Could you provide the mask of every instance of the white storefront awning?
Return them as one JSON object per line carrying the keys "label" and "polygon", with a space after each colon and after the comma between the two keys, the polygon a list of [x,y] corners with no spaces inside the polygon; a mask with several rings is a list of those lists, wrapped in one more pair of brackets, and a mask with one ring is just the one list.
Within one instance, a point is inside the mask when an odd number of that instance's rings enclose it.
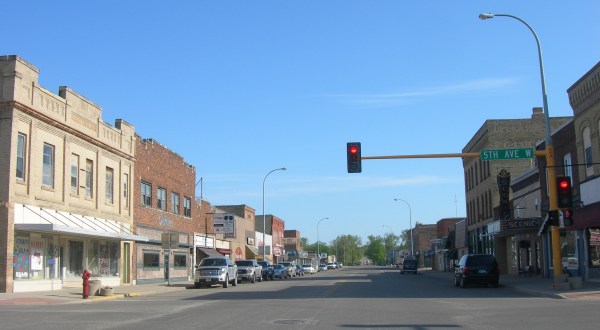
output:
{"label": "white storefront awning", "polygon": [[14,225],[16,230],[55,233],[62,233],[93,237],[102,237],[112,239],[146,242],[150,240],[147,237],[136,235],[130,228],[128,224],[113,220],[82,215],[46,208],[20,204],[15,204],[15,218]]}

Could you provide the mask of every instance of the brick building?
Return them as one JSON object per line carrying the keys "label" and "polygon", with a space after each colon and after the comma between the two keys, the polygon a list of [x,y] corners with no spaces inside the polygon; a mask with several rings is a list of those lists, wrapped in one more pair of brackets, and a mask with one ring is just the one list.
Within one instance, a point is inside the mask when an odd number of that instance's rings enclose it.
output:
{"label": "brick building", "polygon": [[0,292],[10,292],[52,290],[68,286],[81,287],[82,272],[87,268],[103,285],[116,286],[132,283],[132,241],[148,239],[134,234],[131,189],[134,174],[135,128],[123,120],[116,120],[114,127],[102,121],[102,108],[66,86],[60,86],[57,95],[39,85],[39,69],[17,56],[0,56],[0,155],[0,215]]}
{"label": "brick building", "polygon": [[416,259],[417,257],[419,267],[432,267],[433,258],[434,254],[431,247],[431,242],[433,239],[437,239],[437,224],[421,224],[420,222],[416,222],[415,226],[412,232],[412,238],[414,241],[414,252]]}
{"label": "brick building", "polygon": [[[496,232],[499,228],[495,225],[495,221],[503,218],[510,217],[510,201],[511,197],[510,188],[511,177],[517,177],[533,165],[535,159],[516,159],[484,161],[480,158],[464,157],[463,163],[465,182],[469,253],[493,253],[498,260],[501,272],[506,273],[507,269],[506,240],[495,240]],[[515,148],[535,148],[537,142],[543,139],[545,135],[545,129],[544,114],[542,108],[534,108],[531,118],[517,119],[487,120],[462,150],[463,153],[478,153],[482,150],[491,150]],[[551,129],[554,130],[566,123],[572,117],[555,117],[550,119]],[[499,193],[498,182],[499,178],[508,183],[503,186],[504,196]]]}
{"label": "brick building", "polygon": [[[255,224],[257,232],[263,232],[263,222],[266,224],[266,234],[271,235],[271,246],[266,245],[266,256],[269,261],[275,263],[285,261],[284,233],[285,229],[285,222],[281,219],[273,215],[266,215],[263,220],[263,215],[257,215]],[[261,248],[259,244],[259,251],[262,252]]]}
{"label": "brick building", "polygon": [[[134,221],[137,234],[149,238],[148,242],[139,242],[135,244],[135,277],[138,284],[143,284],[170,281],[187,280],[192,274],[192,252],[194,234],[197,229],[192,212],[198,209],[194,200],[196,168],[186,162],[181,156],[152,139],[144,139],[136,135],[136,155],[134,188]],[[178,241],[178,247],[170,250],[163,249],[161,245],[161,237],[162,233],[173,233],[177,235]]]}
{"label": "brick building", "polygon": [[233,214],[235,227],[234,233],[230,235],[225,235],[225,239],[230,242],[230,248],[231,252],[230,257],[234,260],[251,259],[255,259],[259,257],[259,251],[255,244],[255,209],[247,205],[241,204],[243,205],[231,205],[217,206],[217,209],[223,212]]}

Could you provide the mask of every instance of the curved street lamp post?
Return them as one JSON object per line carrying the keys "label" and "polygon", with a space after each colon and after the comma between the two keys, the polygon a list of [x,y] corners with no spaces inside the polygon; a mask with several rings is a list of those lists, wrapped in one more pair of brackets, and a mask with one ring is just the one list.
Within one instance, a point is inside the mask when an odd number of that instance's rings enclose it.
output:
{"label": "curved street lamp post", "polygon": [[[547,172],[547,181],[549,204],[549,211],[557,212],[558,209],[556,180],[555,167],[554,152],[551,133],[550,118],[548,108],[545,80],[541,45],[538,36],[532,27],[525,21],[517,16],[506,14],[481,13],[478,17],[483,20],[490,19],[496,17],[507,17],[515,19],[524,24],[534,36],[537,45],[540,73],[544,116],[545,130],[545,152]],[[554,275],[558,275],[562,273],[560,244],[560,232],[558,226],[552,226],[552,250],[554,269]]]}
{"label": "curved street lamp post", "polygon": [[317,226],[317,236],[318,252],[317,250],[318,263],[320,264],[321,257],[320,256],[320,248],[319,231],[319,225],[321,221],[329,219],[330,218],[326,217],[319,220]]}
{"label": "curved street lamp post", "polygon": [[414,256],[414,247],[413,238],[412,219],[412,213],[411,208],[409,203],[404,200],[399,198],[395,198],[394,201],[400,201],[405,202],[409,209],[409,216],[410,234],[411,252],[411,257]]}
{"label": "curved street lamp post", "polygon": [[266,256],[266,240],[265,242],[266,236],[266,224],[265,203],[265,183],[268,176],[272,173],[280,170],[285,171],[286,169],[287,168],[284,167],[280,168],[274,169],[267,173],[264,178],[262,188],[262,198],[263,220],[263,253],[262,255],[263,261],[267,261]]}

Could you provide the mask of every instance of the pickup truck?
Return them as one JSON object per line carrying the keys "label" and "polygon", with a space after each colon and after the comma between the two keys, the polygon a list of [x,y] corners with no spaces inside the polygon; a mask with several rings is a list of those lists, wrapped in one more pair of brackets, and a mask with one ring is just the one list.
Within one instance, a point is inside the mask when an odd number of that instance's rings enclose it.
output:
{"label": "pickup truck", "polygon": [[245,279],[251,281],[249,282],[254,283],[258,280],[261,283],[263,278],[262,271],[262,266],[258,264],[256,260],[236,260],[235,263],[238,268],[238,281],[241,281]]}
{"label": "pickup truck", "polygon": [[274,270],[272,265],[267,261],[258,261],[258,264],[262,266],[262,270],[263,280],[273,280],[274,278]]}
{"label": "pickup truck", "polygon": [[236,287],[237,283],[238,273],[237,265],[227,257],[209,257],[203,259],[197,267],[194,279],[194,284],[195,288],[200,288],[204,286],[210,286],[214,284],[221,284],[225,289],[231,284]]}

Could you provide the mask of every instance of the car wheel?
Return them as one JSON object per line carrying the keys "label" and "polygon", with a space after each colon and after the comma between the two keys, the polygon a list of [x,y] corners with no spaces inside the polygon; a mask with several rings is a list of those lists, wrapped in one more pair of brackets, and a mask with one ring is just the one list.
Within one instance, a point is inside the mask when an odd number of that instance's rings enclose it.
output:
{"label": "car wheel", "polygon": [[226,276],[225,281],[223,283],[223,288],[228,288],[229,284],[229,278],[230,277]]}
{"label": "car wheel", "polygon": [[202,287],[202,284],[199,282],[195,282],[194,285],[195,288],[198,289]]}
{"label": "car wheel", "polygon": [[233,286],[237,286],[238,282],[237,276],[236,276],[233,281],[232,284]]}
{"label": "car wheel", "polygon": [[260,282],[264,281],[263,280],[262,274],[259,278],[258,276],[258,281]]}
{"label": "car wheel", "polygon": [[251,283],[255,283],[256,281],[256,277],[254,274],[250,281]]}
{"label": "car wheel", "polygon": [[466,288],[467,284],[467,283],[464,277],[463,276],[460,280],[460,287],[462,288]]}
{"label": "car wheel", "polygon": [[457,278],[456,277],[455,275],[454,280],[454,286],[458,287],[459,286],[459,282]]}

